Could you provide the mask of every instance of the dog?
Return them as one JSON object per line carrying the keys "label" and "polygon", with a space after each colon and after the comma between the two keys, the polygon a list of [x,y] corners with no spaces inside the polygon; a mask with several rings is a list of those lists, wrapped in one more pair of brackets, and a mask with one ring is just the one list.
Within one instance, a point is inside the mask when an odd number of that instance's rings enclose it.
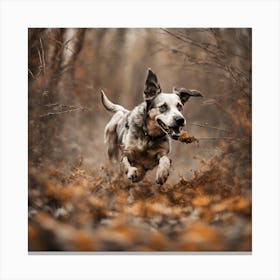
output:
{"label": "dog", "polygon": [[130,111],[119,105],[112,103],[105,94],[104,91],[100,90],[102,103],[107,110],[113,112],[114,114],[106,126],[105,131],[104,138],[108,148],[108,155],[110,160],[120,160],[121,164],[121,168],[131,182],[138,182],[143,179],[147,171],[152,169],[157,166],[156,179],[156,183],[160,185],[164,184],[168,178],[171,165],[171,161],[168,156],[171,145],[171,139],[178,140],[181,131],[186,122],[182,112],[184,104],[188,101],[190,97],[200,97],[203,95],[197,90],[193,90],[182,88],[173,88],[173,93],[163,93],[156,74],[149,68],[144,88],[144,102],[139,105]]}

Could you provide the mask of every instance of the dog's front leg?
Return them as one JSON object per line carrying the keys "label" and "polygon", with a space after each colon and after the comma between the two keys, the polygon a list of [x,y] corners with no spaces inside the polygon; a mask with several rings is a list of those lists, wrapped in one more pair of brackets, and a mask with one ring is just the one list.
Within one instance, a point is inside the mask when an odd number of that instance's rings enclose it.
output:
{"label": "dog's front leg", "polygon": [[133,182],[137,182],[141,180],[144,176],[145,175],[145,171],[142,168],[138,167],[139,168],[132,166],[131,165],[127,157],[125,155],[122,159],[121,163],[124,171],[127,176],[127,178]]}
{"label": "dog's front leg", "polygon": [[161,157],[160,156],[159,163],[156,175],[156,183],[161,185],[165,183],[169,175],[169,172],[171,164],[171,161],[166,155]]}

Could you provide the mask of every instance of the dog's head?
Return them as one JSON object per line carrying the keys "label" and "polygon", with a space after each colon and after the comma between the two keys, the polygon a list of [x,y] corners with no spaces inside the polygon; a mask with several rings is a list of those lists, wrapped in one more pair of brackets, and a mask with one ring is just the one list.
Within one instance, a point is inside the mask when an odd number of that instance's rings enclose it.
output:
{"label": "dog's head", "polygon": [[144,98],[147,103],[147,113],[149,118],[154,121],[154,125],[158,126],[159,128],[174,139],[177,140],[179,137],[180,132],[184,125],[185,125],[186,121],[182,113],[183,105],[187,102],[189,98],[193,96],[197,97],[202,95],[199,91],[182,88],[173,88],[173,93],[162,93],[161,88],[156,75],[150,68],[148,74],[145,85],[144,94]]}

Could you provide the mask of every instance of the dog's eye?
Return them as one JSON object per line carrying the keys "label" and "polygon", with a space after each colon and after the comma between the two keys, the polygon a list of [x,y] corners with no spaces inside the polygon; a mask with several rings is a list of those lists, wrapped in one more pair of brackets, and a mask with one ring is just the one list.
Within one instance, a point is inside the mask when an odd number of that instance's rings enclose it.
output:
{"label": "dog's eye", "polygon": [[159,107],[160,112],[162,113],[166,111],[167,111],[168,107],[166,103],[165,103]]}
{"label": "dog's eye", "polygon": [[177,109],[180,111],[182,111],[183,107],[179,102],[177,105]]}

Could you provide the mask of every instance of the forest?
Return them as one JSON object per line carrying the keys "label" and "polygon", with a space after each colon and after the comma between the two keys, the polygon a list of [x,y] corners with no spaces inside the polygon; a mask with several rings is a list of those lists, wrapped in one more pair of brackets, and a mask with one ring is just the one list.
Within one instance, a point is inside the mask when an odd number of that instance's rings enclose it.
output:
{"label": "forest", "polygon": [[[212,252],[219,251],[250,252],[252,248],[252,90],[251,82],[252,62],[252,29],[243,28],[29,28],[28,33],[28,230],[28,251],[117,251]],[[203,98],[192,98],[184,107],[183,113],[187,121],[184,129],[199,141],[187,144],[172,140],[172,170],[167,182],[162,185],[155,184],[155,170],[149,171],[143,181],[132,183],[119,171],[119,163],[109,162],[104,141],[104,129],[113,114],[105,110],[100,101],[100,88],[114,102],[130,110],[142,102],[144,85],[148,67],[154,70],[164,92],[172,92],[173,86],[197,89],[203,93]]]}

